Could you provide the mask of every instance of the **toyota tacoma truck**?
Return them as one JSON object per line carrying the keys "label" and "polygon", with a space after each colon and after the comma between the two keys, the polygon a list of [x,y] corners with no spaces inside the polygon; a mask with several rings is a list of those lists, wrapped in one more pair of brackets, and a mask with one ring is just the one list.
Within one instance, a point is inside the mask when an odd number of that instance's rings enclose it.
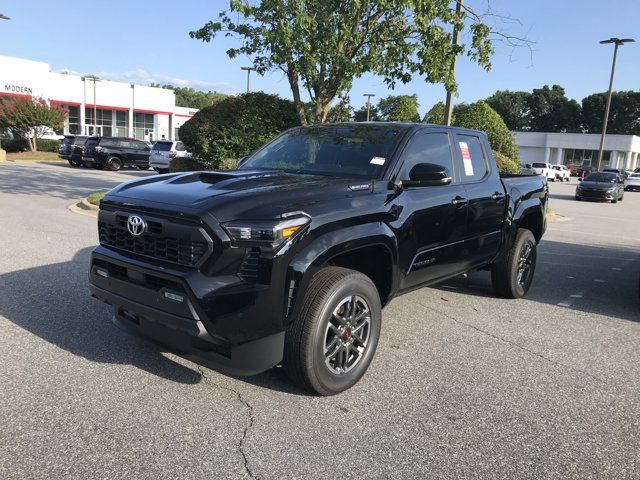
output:
{"label": "toyota tacoma truck", "polygon": [[89,274],[91,295],[113,306],[115,323],[164,345],[194,361],[234,375],[253,375],[280,364],[294,383],[319,395],[331,395],[346,390],[361,378],[372,361],[381,332],[381,310],[393,298],[411,290],[476,270],[490,270],[494,292],[506,298],[524,297],[531,285],[536,264],[536,248],[545,230],[548,187],[542,176],[500,175],[485,133],[471,130],[423,124],[385,123],[353,123],[298,127],[287,131],[240,161],[237,170],[178,173],[133,180],[116,187],[102,199],[98,216],[99,244],[91,254]]}

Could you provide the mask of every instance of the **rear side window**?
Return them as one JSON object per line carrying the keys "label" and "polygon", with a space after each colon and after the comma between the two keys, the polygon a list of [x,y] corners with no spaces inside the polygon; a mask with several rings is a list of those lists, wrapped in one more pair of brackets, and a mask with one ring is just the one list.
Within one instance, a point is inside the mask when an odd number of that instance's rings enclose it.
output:
{"label": "rear side window", "polygon": [[134,148],[131,141],[126,139],[124,140],[119,140],[118,143],[120,148]]}
{"label": "rear side window", "polygon": [[422,163],[429,163],[439,165],[445,167],[450,177],[453,175],[453,165],[448,133],[418,133],[409,142],[403,153],[403,165],[400,174],[400,180],[408,180],[411,169],[416,165]]}
{"label": "rear side window", "polygon": [[170,151],[172,143],[170,142],[156,142],[153,147],[153,150],[158,151]]}
{"label": "rear side window", "polygon": [[90,138],[86,140],[85,145],[86,146],[94,146],[98,144],[99,143],[99,139],[97,138]]}
{"label": "rear side window", "polygon": [[88,137],[75,137],[75,138],[73,141],[74,145],[83,145],[85,142],[87,138]]}
{"label": "rear side window", "polygon": [[139,141],[134,141],[134,148],[142,150],[144,150],[148,148],[148,146],[145,142]]}
{"label": "rear side window", "polygon": [[459,155],[458,164],[460,174],[460,178],[462,182],[476,181],[480,180],[488,174],[489,170],[487,160],[479,138],[471,135],[462,135],[458,134],[456,137],[456,147]]}
{"label": "rear side window", "polygon": [[176,143],[176,147],[175,147],[177,151],[185,151],[186,149],[183,143],[179,141]]}
{"label": "rear side window", "polygon": [[531,165],[535,168],[545,168],[548,166],[544,163],[534,163]]}
{"label": "rear side window", "polygon": [[117,140],[109,138],[104,138],[99,142],[101,146],[106,147],[115,147],[119,146]]}

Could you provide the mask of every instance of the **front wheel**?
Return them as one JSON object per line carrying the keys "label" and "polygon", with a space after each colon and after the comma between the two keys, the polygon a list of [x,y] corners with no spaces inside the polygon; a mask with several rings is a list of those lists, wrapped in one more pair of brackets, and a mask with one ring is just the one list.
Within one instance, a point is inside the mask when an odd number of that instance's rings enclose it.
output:
{"label": "front wheel", "polygon": [[320,395],[333,395],[348,389],[360,380],[365,373],[375,353],[380,333],[381,321],[381,304],[377,289],[369,278],[357,271],[336,267],[326,267],[315,274],[301,300],[302,306],[286,333],[283,366],[290,379],[299,386]]}
{"label": "front wheel", "polygon": [[536,241],[531,231],[524,229],[518,229],[515,241],[509,251],[503,253],[493,265],[491,271],[492,286],[495,292],[502,296],[509,298],[521,298],[527,293],[531,285],[536,267],[537,247]]}
{"label": "front wheel", "polygon": [[106,165],[109,170],[113,171],[117,171],[121,169],[122,165],[123,165],[121,160],[117,157],[109,157],[107,160]]}

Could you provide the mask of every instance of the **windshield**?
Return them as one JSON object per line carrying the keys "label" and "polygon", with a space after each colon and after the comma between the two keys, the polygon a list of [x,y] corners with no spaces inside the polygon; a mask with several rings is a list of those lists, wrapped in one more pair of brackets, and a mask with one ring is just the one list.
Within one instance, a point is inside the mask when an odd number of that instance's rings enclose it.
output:
{"label": "windshield", "polygon": [[611,173],[599,172],[595,172],[588,175],[585,179],[585,181],[598,182],[603,182],[614,183],[616,179],[616,174]]}
{"label": "windshield", "polygon": [[172,144],[172,142],[156,142],[153,147],[153,150],[158,151],[170,151]]}
{"label": "windshield", "polygon": [[546,164],[544,163],[534,163],[532,164],[534,168],[546,168]]}
{"label": "windshield", "polygon": [[242,165],[241,169],[271,169],[304,173],[363,178],[377,178],[398,141],[400,134],[406,127],[393,125],[380,125],[362,124],[358,125],[319,126],[301,127],[290,131],[278,137],[253,155]]}

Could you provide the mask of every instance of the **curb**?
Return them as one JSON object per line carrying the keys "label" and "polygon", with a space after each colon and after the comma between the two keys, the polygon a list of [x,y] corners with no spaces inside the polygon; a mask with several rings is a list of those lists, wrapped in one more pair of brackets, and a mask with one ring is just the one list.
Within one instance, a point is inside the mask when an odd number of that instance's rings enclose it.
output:
{"label": "curb", "polygon": [[71,204],[67,207],[71,212],[95,218],[97,218],[98,212],[98,207],[88,202],[86,198],[84,198],[79,201]]}

